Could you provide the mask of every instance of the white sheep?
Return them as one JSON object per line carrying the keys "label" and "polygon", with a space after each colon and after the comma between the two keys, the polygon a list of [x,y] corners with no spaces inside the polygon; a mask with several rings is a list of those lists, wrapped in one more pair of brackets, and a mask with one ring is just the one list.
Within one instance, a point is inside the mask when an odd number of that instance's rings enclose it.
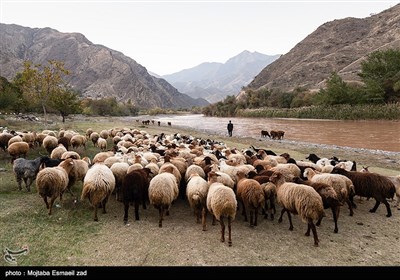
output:
{"label": "white sheep", "polygon": [[[68,188],[69,179],[68,176],[74,165],[73,159],[66,159],[57,166],[55,167],[47,167],[39,171],[37,175],[36,182],[37,191],[44,201],[48,210],[48,214],[51,215],[52,213],[52,207],[54,202],[57,197],[60,197],[60,202],[62,199],[62,195]],[[46,197],[50,197],[50,202],[49,204]]]}
{"label": "white sheep", "polygon": [[223,242],[225,241],[225,229],[224,218],[226,217],[228,221],[228,246],[232,246],[231,229],[231,224],[235,219],[237,207],[237,203],[236,196],[232,188],[230,188],[216,181],[218,174],[212,171],[208,173],[208,178],[209,190],[207,196],[207,208],[209,212],[213,215],[213,224],[215,224],[215,219],[220,222],[221,230],[221,236],[220,241]]}
{"label": "white sheep", "polygon": [[107,140],[101,137],[100,136],[97,140],[97,146],[103,151],[107,150]]}
{"label": "white sheep", "polygon": [[162,227],[162,223],[164,212],[167,217],[169,214],[169,210],[173,201],[178,197],[179,191],[176,177],[172,173],[172,167],[170,166],[166,168],[164,172],[158,174],[151,179],[148,190],[150,203],[159,211],[159,227]]}
{"label": "white sheep", "polygon": [[346,176],[338,174],[325,173],[317,174],[314,170],[310,168],[306,168],[304,171],[303,176],[309,180],[313,182],[322,183],[332,186],[336,193],[339,201],[342,204],[346,203],[348,206],[350,212],[349,216],[353,216],[354,213],[353,208],[353,203],[351,203],[352,197],[354,196],[355,192],[354,186],[351,180],[346,177]]}
{"label": "white sheep", "polygon": [[110,195],[114,191],[115,187],[115,178],[111,170],[105,165],[101,163],[97,163],[92,166],[87,172],[84,179],[82,192],[81,196],[81,200],[87,198],[94,208],[94,221],[98,221],[97,210],[99,207],[103,207],[103,213],[106,213],[106,204]]}
{"label": "white sheep", "polygon": [[203,231],[206,231],[206,211],[207,209],[206,202],[209,186],[207,181],[197,173],[191,173],[187,181],[186,195],[190,206],[193,210],[196,217],[196,222],[199,223],[201,218]]}
{"label": "white sheep", "polygon": [[320,219],[325,216],[322,199],[320,195],[311,187],[306,185],[293,183],[289,182],[285,182],[285,179],[282,173],[278,172],[274,172],[270,178],[270,181],[276,185],[277,191],[277,201],[283,208],[278,222],[282,222],[282,217],[285,212],[287,212],[290,225],[289,230],[293,231],[293,226],[290,213],[297,214],[300,216],[303,222],[307,222],[308,226],[305,236],[310,236],[310,229],[312,230],[314,239],[314,245],[319,247],[319,241],[315,225],[314,220],[318,221]]}

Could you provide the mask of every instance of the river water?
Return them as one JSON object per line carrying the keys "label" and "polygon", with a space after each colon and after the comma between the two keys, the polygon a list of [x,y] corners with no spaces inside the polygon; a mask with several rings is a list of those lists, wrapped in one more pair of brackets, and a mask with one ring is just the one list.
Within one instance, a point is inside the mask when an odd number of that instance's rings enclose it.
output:
{"label": "river water", "polygon": [[300,119],[258,118],[234,118],[206,117],[201,114],[190,114],[188,115],[174,115],[140,116],[141,120],[145,118],[161,122],[161,125],[166,125],[168,121],[174,126],[186,127],[207,133],[228,136],[227,124],[230,119],[234,125],[233,136],[244,137],[249,137],[260,139],[260,134],[261,130],[281,130],[285,131],[284,141],[299,141],[308,143],[321,144],[387,151],[396,152],[400,152],[400,121],[378,121],[372,120],[362,121],[334,120]]}

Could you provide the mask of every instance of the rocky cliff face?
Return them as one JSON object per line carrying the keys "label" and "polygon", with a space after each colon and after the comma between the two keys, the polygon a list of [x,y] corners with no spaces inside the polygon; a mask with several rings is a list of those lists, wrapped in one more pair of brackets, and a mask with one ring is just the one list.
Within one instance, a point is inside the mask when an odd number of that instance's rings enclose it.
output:
{"label": "rocky cliff face", "polygon": [[189,108],[193,106],[203,106],[209,103],[203,99],[195,99],[179,92],[165,80],[151,76],[144,67],[122,53],[100,45],[93,44],[80,33],[62,33],[50,28],[34,28],[24,27],[12,24],[0,24],[0,75],[9,79],[13,79],[16,73],[22,70],[23,61],[29,60],[35,63],[45,64],[49,60],[56,60],[63,61],[66,68],[72,72],[66,79],[73,88],[82,92],[84,97],[97,98],[115,96],[118,101],[125,102],[130,99],[132,103],[141,108],[150,108],[154,107],[167,108]]}
{"label": "rocky cliff face", "polygon": [[297,87],[302,87],[313,90],[317,90],[325,85],[325,81],[333,71],[337,71],[346,82],[361,81],[357,75],[361,69],[360,64],[368,54],[374,51],[390,48],[400,48],[400,4],[380,13],[363,19],[349,18],[331,21],[322,25],[287,53],[263,69],[247,87],[255,90],[262,87],[284,91],[290,91]]}

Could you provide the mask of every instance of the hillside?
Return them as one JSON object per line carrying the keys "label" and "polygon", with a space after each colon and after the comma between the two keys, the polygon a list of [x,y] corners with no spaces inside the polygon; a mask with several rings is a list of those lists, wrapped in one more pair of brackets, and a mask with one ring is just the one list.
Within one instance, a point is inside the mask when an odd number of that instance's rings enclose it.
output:
{"label": "hillside", "polygon": [[1,66],[0,75],[10,80],[14,78],[15,74],[21,70],[24,60],[29,60],[36,64],[45,64],[49,60],[65,61],[65,67],[72,72],[66,79],[72,87],[81,92],[84,97],[97,98],[114,96],[119,101],[124,102],[131,100],[133,104],[141,108],[151,108],[155,107],[166,108],[190,108],[194,106],[203,106],[209,103],[203,99],[196,99],[181,93],[175,88],[163,79],[151,76],[144,67],[131,58],[126,56],[122,53],[91,42],[83,35],[79,33],[63,33],[50,28],[32,28],[11,24],[0,24],[0,62]]}
{"label": "hillside", "polygon": [[400,48],[400,4],[382,12],[363,19],[353,18],[347,18],[335,20],[322,25],[300,42],[287,53],[263,69],[246,88],[255,89],[262,87],[284,91],[290,91],[297,87],[302,87],[313,90],[317,90],[324,86],[324,82],[334,70],[346,81],[361,81],[357,75],[360,69],[360,64],[370,52],[391,48]]}
{"label": "hillside", "polygon": [[211,62],[205,62],[197,66],[164,76],[163,77],[181,92],[185,93],[194,98],[202,97],[212,103],[222,100],[228,95],[235,95],[242,87],[247,85],[263,68],[277,59],[281,55],[267,55],[256,52],[243,51],[239,54],[229,59],[225,63]]}

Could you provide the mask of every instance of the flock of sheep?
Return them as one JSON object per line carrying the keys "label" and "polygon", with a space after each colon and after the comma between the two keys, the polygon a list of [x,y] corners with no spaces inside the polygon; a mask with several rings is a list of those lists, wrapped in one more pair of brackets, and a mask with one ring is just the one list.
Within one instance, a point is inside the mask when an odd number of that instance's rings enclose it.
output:
{"label": "flock of sheep", "polygon": [[[179,197],[186,199],[195,216],[197,222],[202,224],[203,230],[207,230],[206,220],[207,212],[211,213],[214,225],[218,220],[221,227],[221,242],[225,241],[225,220],[228,227],[228,246],[232,245],[232,223],[239,208],[245,220],[251,228],[257,226],[260,211],[266,218],[274,219],[276,212],[276,202],[282,207],[278,221],[281,222],[286,211],[290,225],[289,230],[293,230],[292,214],[297,215],[307,224],[307,237],[312,230],[315,247],[319,244],[316,226],[321,224],[322,218],[326,216],[324,209],[331,209],[335,226],[333,232],[338,233],[338,221],[340,206],[347,205],[351,217],[356,207],[353,198],[357,195],[361,197],[374,198],[376,202],[370,212],[375,212],[381,202],[386,206],[388,218],[392,215],[388,199],[393,199],[396,193],[397,207],[400,200],[400,176],[385,176],[374,173],[356,171],[356,162],[322,158],[310,153],[307,161],[295,160],[288,154],[277,155],[272,151],[252,147],[242,151],[231,149],[223,143],[179,134],[166,135],[162,133],[158,135],[151,135],[142,130],[126,128],[114,128],[98,132],[88,129],[85,136],[70,130],[31,132],[3,131],[0,135],[0,148],[9,153],[19,190],[22,190],[22,180],[28,192],[35,179],[37,192],[42,197],[50,216],[56,198],[62,199],[64,192],[70,192],[76,203],[78,199],[71,191],[71,187],[78,181],[82,181],[83,185],[80,199],[89,201],[94,208],[93,220],[98,221],[97,211],[100,207],[105,214],[107,201],[113,196],[124,205],[123,223],[128,224],[129,205],[134,205],[135,220],[140,220],[139,213],[140,208],[146,209],[148,204],[153,205],[159,212],[159,227],[161,227],[165,216],[169,214],[173,202]],[[49,153],[32,160],[25,159],[29,150],[41,145]],[[92,159],[86,157],[81,158],[80,152],[90,142],[100,150]]]}

